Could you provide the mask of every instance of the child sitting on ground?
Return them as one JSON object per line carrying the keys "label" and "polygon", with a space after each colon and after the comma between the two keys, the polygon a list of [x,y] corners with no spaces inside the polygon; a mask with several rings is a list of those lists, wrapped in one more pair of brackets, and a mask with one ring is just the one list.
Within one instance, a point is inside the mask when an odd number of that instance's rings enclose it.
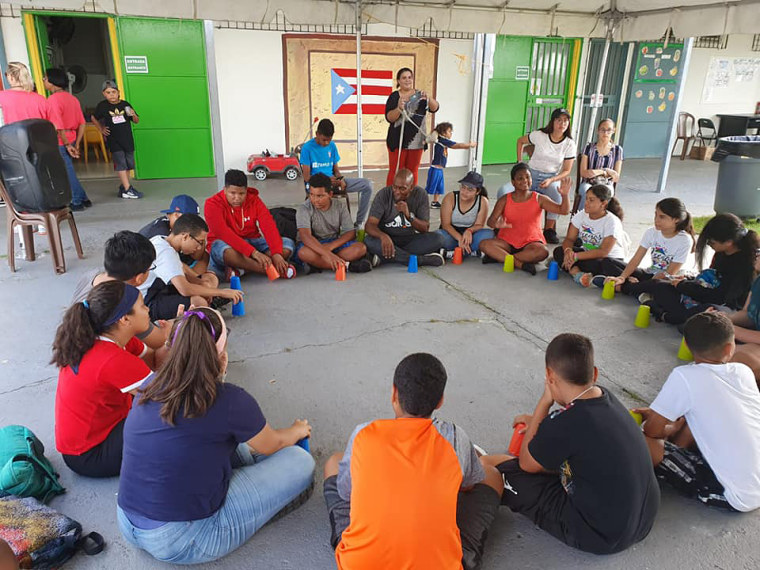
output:
{"label": "child sitting on ground", "polygon": [[332,199],[333,192],[330,178],[321,172],[310,176],[309,197],[298,209],[296,215],[299,242],[295,252],[295,258],[303,264],[305,274],[311,273],[312,268],[336,270],[340,264],[347,264],[350,271],[360,273],[368,272],[373,268],[370,260],[366,258],[366,248],[364,244],[355,241],[356,232],[345,202]]}
{"label": "child sitting on ground", "polygon": [[444,169],[447,163],[448,149],[461,149],[474,148],[478,144],[475,142],[463,143],[455,143],[451,138],[453,131],[453,125],[449,122],[442,122],[437,125],[434,130],[437,136],[433,145],[433,158],[427,174],[426,189],[427,193],[432,196],[431,208],[441,208],[439,197],[445,194],[444,179]]}
{"label": "child sitting on ground", "polygon": [[479,567],[488,531],[497,511],[502,488],[501,478],[493,467],[482,465],[466,433],[453,423],[431,418],[432,413],[442,406],[447,375],[442,363],[430,354],[418,353],[407,356],[399,364],[394,373],[392,403],[396,419],[376,421],[359,425],[351,435],[345,454],[334,454],[325,465],[324,493],[332,529],[331,543],[336,550],[337,568],[400,568],[473,569]]}
{"label": "child sitting on ground", "polygon": [[760,394],[752,371],[743,364],[730,362],[735,347],[733,326],[728,317],[719,312],[709,311],[692,316],[684,326],[685,341],[694,355],[695,362],[674,369],[649,408],[635,410],[642,414],[644,431],[658,478],[668,482],[681,492],[706,504],[744,512],[760,508]]}
{"label": "child sitting on ground", "polygon": [[[737,345],[731,361],[745,364],[751,368],[760,387],[760,276],[754,281],[748,297],[743,309],[728,315],[734,326],[735,340],[745,344]],[[760,274],[760,249],[756,252],[754,265],[756,273]]]}
{"label": "child sitting on ground", "polygon": [[[597,385],[598,370],[594,365],[593,345],[589,339],[581,335],[566,333],[553,338],[545,351],[546,379],[543,393],[533,414],[516,416],[513,425],[526,424],[525,433],[518,459],[507,455],[485,456],[483,461],[498,468],[504,480],[502,503],[514,511],[525,515],[541,528],[572,547],[598,554],[609,554],[622,551],[645,538],[651,529],[658,509],[660,495],[645,441],[630,414],[611,392]],[[561,408],[550,413],[555,401]]]}

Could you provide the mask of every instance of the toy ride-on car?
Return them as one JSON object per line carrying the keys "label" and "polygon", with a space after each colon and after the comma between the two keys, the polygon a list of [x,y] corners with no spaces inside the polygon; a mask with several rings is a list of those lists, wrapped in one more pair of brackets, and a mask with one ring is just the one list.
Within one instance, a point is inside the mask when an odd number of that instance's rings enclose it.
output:
{"label": "toy ride-on car", "polygon": [[256,180],[263,181],[271,174],[284,174],[285,178],[292,181],[296,179],[300,172],[300,165],[297,157],[294,153],[286,154],[272,154],[268,149],[260,154],[250,155],[247,161],[247,170],[255,176]]}

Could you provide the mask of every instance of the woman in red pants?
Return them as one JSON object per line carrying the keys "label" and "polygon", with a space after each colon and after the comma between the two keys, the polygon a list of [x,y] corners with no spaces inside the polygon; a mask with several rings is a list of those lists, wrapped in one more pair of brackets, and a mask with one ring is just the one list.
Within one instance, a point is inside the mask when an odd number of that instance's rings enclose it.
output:
{"label": "woman in red pants", "polygon": [[[386,102],[385,113],[386,120],[390,123],[386,140],[389,154],[389,170],[386,185],[391,186],[397,169],[407,168],[413,173],[414,185],[417,186],[418,170],[425,144],[425,137],[420,129],[424,122],[427,111],[434,113],[438,111],[440,107],[439,103],[423,91],[419,91],[414,88],[414,72],[408,68],[401,68],[396,75],[398,89],[391,94]],[[405,122],[401,112],[406,109],[409,120]]]}

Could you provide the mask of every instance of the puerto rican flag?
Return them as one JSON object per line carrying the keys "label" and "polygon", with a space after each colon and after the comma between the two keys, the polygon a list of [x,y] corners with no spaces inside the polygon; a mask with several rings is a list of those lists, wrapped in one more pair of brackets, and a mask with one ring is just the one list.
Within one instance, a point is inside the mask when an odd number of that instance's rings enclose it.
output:
{"label": "puerto rican flag", "polygon": [[[377,114],[384,115],[386,102],[393,89],[393,72],[389,70],[362,70],[361,74],[362,82],[362,114]],[[357,70],[344,68],[331,68],[332,114],[357,114],[357,103],[356,90]]]}

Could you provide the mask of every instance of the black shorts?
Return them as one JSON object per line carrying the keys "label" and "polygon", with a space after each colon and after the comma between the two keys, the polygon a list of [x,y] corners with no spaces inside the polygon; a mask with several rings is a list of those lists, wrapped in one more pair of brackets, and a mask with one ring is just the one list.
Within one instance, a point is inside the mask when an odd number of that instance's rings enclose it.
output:
{"label": "black shorts", "polygon": [[80,455],[70,455],[62,454],[65,464],[73,471],[83,476],[98,478],[119,476],[122,459],[123,443],[123,432],[125,420],[122,420],[114,427],[103,442]]}
{"label": "black shorts", "polygon": [[725,491],[723,486],[718,480],[713,471],[698,449],[692,450],[681,448],[666,440],[663,461],[654,469],[658,479],[665,481],[674,487],[681,493],[691,498],[695,498],[708,505],[735,511],[724,495]]}
{"label": "black shorts", "polygon": [[[475,569],[480,567],[482,557],[489,529],[498,511],[499,505],[499,496],[490,486],[483,484],[476,484],[471,490],[459,492],[457,506],[457,525],[460,531],[463,551],[462,563],[465,570]],[[337,476],[332,476],[324,480],[324,495],[327,507],[331,528],[331,544],[335,549],[340,542],[342,534],[350,523],[350,503],[341,498],[337,489]]]}
{"label": "black shorts", "polygon": [[127,171],[135,169],[134,151],[112,150],[112,155],[115,171]]}
{"label": "black shorts", "polygon": [[148,290],[145,296],[144,302],[149,308],[151,320],[168,320],[176,318],[177,312],[179,305],[184,305],[186,309],[189,309],[191,302],[191,298],[180,294],[175,287],[171,284],[166,285],[162,280],[157,278]]}

